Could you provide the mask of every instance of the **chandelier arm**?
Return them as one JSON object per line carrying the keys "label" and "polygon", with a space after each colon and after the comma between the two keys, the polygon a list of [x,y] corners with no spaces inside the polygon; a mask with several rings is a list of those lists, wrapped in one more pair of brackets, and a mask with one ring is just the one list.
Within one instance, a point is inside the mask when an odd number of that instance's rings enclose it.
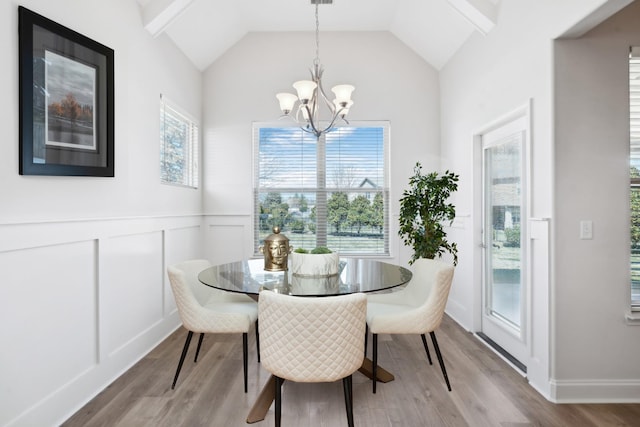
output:
{"label": "chandelier arm", "polygon": [[[336,121],[340,116],[339,117],[340,112],[344,110],[344,108],[342,108],[339,110],[334,114],[332,119],[328,126],[321,131],[321,133],[326,133],[330,131],[333,127]],[[345,119],[343,118],[342,118],[343,120]]]}
{"label": "chandelier arm", "polygon": [[[304,108],[306,110],[308,119],[306,119],[306,130],[310,133],[314,133],[318,138],[323,133],[329,132],[334,125],[338,118],[340,118],[348,124],[344,117],[340,117],[340,113],[346,109],[346,107],[341,107],[331,113],[331,119],[329,123],[323,130],[318,127],[319,122],[316,123],[317,117],[314,121],[314,115],[311,114],[311,110],[308,105],[301,105],[300,108]],[[296,115],[296,122],[305,124],[305,122],[301,122],[298,118],[298,115]],[[304,131],[305,127],[301,126]],[[316,102],[314,98],[314,104]],[[309,127],[312,130],[308,130]]]}
{"label": "chandelier arm", "polygon": [[305,120],[301,120],[300,116],[301,114],[301,110],[306,109],[308,110],[308,106],[301,104],[300,103],[296,109],[295,114],[292,110],[289,114],[285,114],[280,117],[282,118],[287,117],[293,120],[301,129],[306,131],[305,126],[309,127],[308,126],[308,122],[305,118]]}
{"label": "chandelier arm", "polygon": [[320,134],[317,130],[311,129],[307,126],[307,127],[300,126],[300,129],[305,132],[311,134],[312,134],[317,137],[321,136],[321,132]]}
{"label": "chandelier arm", "polygon": [[[320,137],[323,133],[327,133],[331,131],[336,121],[340,119],[347,124],[350,124],[345,118],[340,116],[340,113],[346,108],[341,108],[333,117],[330,123],[323,129],[319,129],[313,119],[310,119],[302,123],[296,116],[295,121],[299,124],[300,129],[308,133],[313,134],[317,137]],[[309,107],[305,106],[301,107],[306,109]]]}
{"label": "chandelier arm", "polygon": [[321,81],[318,81],[318,85],[317,90],[325,104],[331,113],[331,115],[335,115],[336,114],[336,110],[335,106],[329,99],[326,95],[322,86],[322,85]]}
{"label": "chandelier arm", "polygon": [[[309,109],[309,105],[301,105],[300,108],[305,108],[306,112],[307,119],[300,121],[296,115],[296,122],[300,123],[300,128],[308,133],[312,133],[317,136],[320,136],[322,132],[319,131],[310,108]],[[304,113],[303,116],[304,119]]]}
{"label": "chandelier arm", "polygon": [[308,112],[308,116],[310,121],[318,121],[319,119],[319,107],[316,96],[314,96],[311,101],[311,105]]}

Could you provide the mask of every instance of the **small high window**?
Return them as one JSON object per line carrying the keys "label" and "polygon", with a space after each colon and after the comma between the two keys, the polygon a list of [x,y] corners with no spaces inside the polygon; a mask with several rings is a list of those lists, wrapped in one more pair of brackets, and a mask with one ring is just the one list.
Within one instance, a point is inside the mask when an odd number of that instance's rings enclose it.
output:
{"label": "small high window", "polygon": [[198,188],[198,161],[199,135],[197,122],[178,107],[168,101],[165,97],[161,97],[160,114],[160,175],[162,183],[186,186],[186,187]]}

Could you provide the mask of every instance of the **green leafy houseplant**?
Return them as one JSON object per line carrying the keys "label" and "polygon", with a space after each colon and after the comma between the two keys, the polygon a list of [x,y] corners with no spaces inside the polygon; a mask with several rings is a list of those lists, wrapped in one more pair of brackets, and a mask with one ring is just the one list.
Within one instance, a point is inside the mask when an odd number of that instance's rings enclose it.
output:
{"label": "green leafy houseplant", "polygon": [[328,248],[326,247],[317,247],[309,251],[307,249],[301,248],[297,248],[293,251],[296,253],[307,254],[329,254],[333,252]]}
{"label": "green leafy houseplant", "polygon": [[399,228],[398,232],[405,244],[413,248],[414,253],[409,263],[413,264],[416,259],[423,258],[433,259],[442,256],[446,251],[453,255],[453,264],[457,266],[457,244],[448,242],[442,223],[448,220],[450,225],[455,217],[455,207],[447,201],[451,194],[457,190],[459,176],[447,170],[444,174],[440,175],[436,172],[423,175],[421,165],[418,161],[414,168],[414,174],[409,180],[409,189],[405,190],[400,201]]}

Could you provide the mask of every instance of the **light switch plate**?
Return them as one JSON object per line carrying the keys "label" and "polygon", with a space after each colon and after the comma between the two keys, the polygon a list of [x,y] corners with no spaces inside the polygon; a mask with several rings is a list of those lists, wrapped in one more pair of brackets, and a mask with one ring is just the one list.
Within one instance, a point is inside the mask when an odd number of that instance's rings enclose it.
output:
{"label": "light switch plate", "polygon": [[593,239],[593,222],[590,220],[584,220],[580,221],[580,239]]}

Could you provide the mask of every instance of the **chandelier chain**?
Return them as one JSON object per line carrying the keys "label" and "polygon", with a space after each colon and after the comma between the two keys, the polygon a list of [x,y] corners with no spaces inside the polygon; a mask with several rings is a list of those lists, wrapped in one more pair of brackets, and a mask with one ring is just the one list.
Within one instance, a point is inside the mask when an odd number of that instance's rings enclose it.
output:
{"label": "chandelier chain", "polygon": [[318,3],[316,3],[315,12],[316,32],[315,31],[316,43],[316,56],[314,60],[314,65],[318,65],[320,64],[319,53],[320,46],[319,37],[319,22],[318,7]]}

